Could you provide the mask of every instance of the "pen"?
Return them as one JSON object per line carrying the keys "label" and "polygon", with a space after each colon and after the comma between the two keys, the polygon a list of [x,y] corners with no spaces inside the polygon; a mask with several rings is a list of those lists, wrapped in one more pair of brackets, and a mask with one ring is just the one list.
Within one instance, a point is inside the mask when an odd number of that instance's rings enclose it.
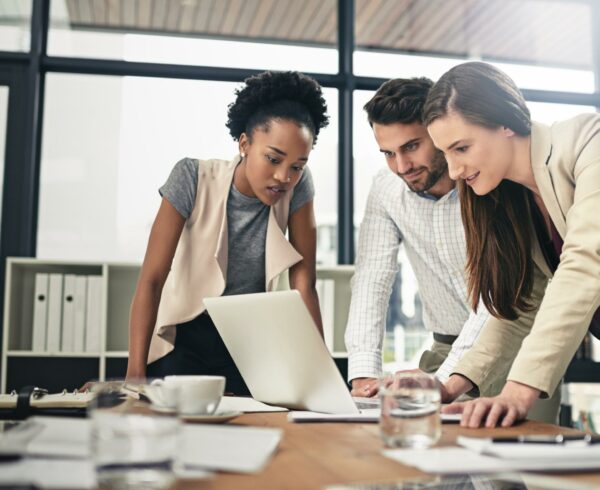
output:
{"label": "pen", "polygon": [[491,438],[492,443],[512,443],[535,444],[563,444],[569,442],[574,442],[579,441],[588,444],[600,444],[600,435],[593,435],[589,434],[581,435],[564,435],[560,434],[558,435],[522,435],[514,437],[499,437]]}

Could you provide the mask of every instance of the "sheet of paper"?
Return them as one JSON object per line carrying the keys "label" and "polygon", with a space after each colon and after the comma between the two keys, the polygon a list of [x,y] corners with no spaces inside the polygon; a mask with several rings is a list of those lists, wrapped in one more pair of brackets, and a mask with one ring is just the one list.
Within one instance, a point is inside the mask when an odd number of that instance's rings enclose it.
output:
{"label": "sheet of paper", "polygon": [[182,460],[185,467],[189,469],[197,468],[235,472],[252,473],[260,471],[267,463],[277,448],[283,434],[280,429],[231,426],[201,425],[185,425],[183,429],[182,454]]}
{"label": "sheet of paper", "polygon": [[[11,463],[1,463],[0,468],[0,486],[9,488],[13,486],[26,486],[31,485],[41,489],[84,490],[96,488],[96,477],[93,463],[89,460],[72,460],[41,458],[27,458]],[[176,473],[177,478],[192,479],[202,479],[214,476],[210,472],[197,468],[177,468]]]}
{"label": "sheet of paper", "polygon": [[476,452],[509,460],[540,459],[557,459],[561,460],[570,459],[578,460],[593,459],[598,460],[600,467],[600,445],[596,444],[592,445],[588,445],[583,442],[570,442],[563,444],[534,444],[512,443],[493,443],[490,439],[459,436],[457,439],[457,444]]}
{"label": "sheet of paper", "polygon": [[[282,433],[280,429],[228,426],[182,424],[180,431],[180,456],[184,464],[186,473],[199,477],[198,469],[205,475],[205,470],[217,470],[237,472],[256,472],[264,467],[276,449],[281,439]],[[7,454],[19,454],[44,458],[52,458],[57,461],[70,460],[74,463],[84,463],[90,459],[90,438],[91,424],[88,419],[53,417],[33,417],[24,423],[1,434],[0,439],[0,452]],[[23,469],[17,465],[15,471]]]}
{"label": "sheet of paper", "polygon": [[64,417],[31,417],[24,422],[0,434],[0,454],[20,454],[32,456],[50,456],[60,458],[70,458],[81,459],[89,456],[90,423],[88,419]]}
{"label": "sheet of paper", "polygon": [[422,471],[435,474],[462,474],[469,473],[474,474],[511,471],[554,471],[561,472],[573,470],[579,470],[600,469],[600,460],[597,456],[589,458],[575,459],[531,458],[525,460],[513,459],[504,459],[493,456],[481,454],[464,448],[456,447],[446,447],[420,450],[410,449],[391,449],[382,451],[385,456],[407,465],[416,467]]}
{"label": "sheet of paper", "polygon": [[82,490],[96,488],[96,479],[93,465],[91,461],[83,460],[71,460],[28,458],[11,463],[2,463],[0,474],[0,485],[7,487],[21,485],[33,485],[37,488],[46,489]]}
{"label": "sheet of paper", "polygon": [[281,412],[288,411],[287,408],[269,405],[249,397],[239,397],[223,396],[217,410],[218,412],[237,411],[247,413],[270,412]]}
{"label": "sheet of paper", "polygon": [[[288,414],[288,420],[291,422],[378,422],[380,415],[380,409],[362,409],[359,414],[326,414],[317,412],[305,411],[293,411]],[[460,414],[441,414],[441,419],[443,423],[452,423],[460,421]]]}
{"label": "sheet of paper", "polygon": [[385,456],[403,464],[416,467],[424,472],[438,474],[454,474],[499,472],[517,470],[510,464],[499,459],[481,455],[463,448],[451,447],[418,450],[416,449],[391,449],[382,451]]}

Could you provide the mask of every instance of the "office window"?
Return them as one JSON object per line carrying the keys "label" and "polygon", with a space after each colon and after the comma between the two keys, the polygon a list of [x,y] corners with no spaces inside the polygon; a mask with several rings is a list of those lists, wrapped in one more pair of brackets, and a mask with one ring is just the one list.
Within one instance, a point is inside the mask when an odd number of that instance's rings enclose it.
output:
{"label": "office window", "polygon": [[2,192],[4,184],[5,155],[5,151],[7,130],[8,102],[9,102],[9,87],[5,86],[0,86],[0,218],[1,216]]}
{"label": "office window", "polygon": [[[234,98],[235,83],[159,79],[153,78],[47,74],[41,171],[37,257],[82,260],[142,261],[151,226],[160,202],[157,189],[164,183],[175,163],[183,157],[231,159],[237,152],[237,145],[231,138],[225,125],[227,106]],[[337,131],[336,127],[337,91],[325,90],[332,117],[332,125],[324,130],[310,159],[317,195],[315,206],[318,226],[335,225],[335,202]],[[329,260],[325,254],[323,262]]]}
{"label": "office window", "polygon": [[493,0],[474,2],[465,2],[461,0],[417,0],[411,2],[356,0],[354,67],[357,75],[392,77],[427,76],[435,80],[450,67],[468,59],[494,62],[511,76],[521,88],[582,92],[594,92],[592,49],[591,5],[587,2],[580,2],[553,0]]}
{"label": "office window", "polygon": [[582,113],[596,112],[596,108],[592,106],[575,105],[551,103],[531,102],[527,102],[527,105],[530,110],[532,120],[538,121],[547,124],[551,124],[555,122],[568,119]]}
{"label": "office window", "polygon": [[30,31],[32,4],[32,0],[14,0],[0,2],[0,51],[14,51],[25,52],[30,50]]}
{"label": "office window", "polygon": [[310,156],[309,163],[315,186],[315,196],[314,201],[317,229],[317,263],[324,265],[337,265],[337,224],[338,220],[337,201],[338,191],[337,187],[338,177],[338,89],[324,88],[323,92],[327,103],[330,119],[329,124],[319,135],[317,143]]}
{"label": "office window", "polygon": [[113,59],[132,61],[258,69],[293,70],[329,73],[337,73],[337,19],[336,0],[193,0],[172,1],[156,0],[134,0],[114,2],[101,2],[90,0],[53,0],[52,5],[48,49],[49,55]]}

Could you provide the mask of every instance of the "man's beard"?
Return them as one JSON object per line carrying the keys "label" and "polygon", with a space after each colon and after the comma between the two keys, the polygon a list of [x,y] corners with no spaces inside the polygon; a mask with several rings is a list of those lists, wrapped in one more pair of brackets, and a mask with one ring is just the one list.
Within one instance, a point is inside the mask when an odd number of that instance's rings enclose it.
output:
{"label": "man's beard", "polygon": [[[434,157],[429,168],[422,167],[428,175],[424,182],[416,182],[410,183],[403,179],[411,191],[416,192],[424,192],[432,188],[447,171],[447,163],[443,155],[443,152],[436,150]],[[415,170],[420,172],[420,169]],[[398,175],[402,178],[401,174]]]}

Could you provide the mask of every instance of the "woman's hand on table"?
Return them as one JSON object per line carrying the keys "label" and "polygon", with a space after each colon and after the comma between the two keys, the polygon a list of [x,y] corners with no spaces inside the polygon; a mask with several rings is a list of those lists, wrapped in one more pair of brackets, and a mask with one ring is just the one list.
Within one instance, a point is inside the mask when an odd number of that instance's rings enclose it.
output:
{"label": "woman's hand on table", "polygon": [[512,381],[508,381],[499,395],[494,397],[484,397],[465,402],[457,402],[441,409],[445,413],[462,413],[460,427],[473,428],[483,427],[490,428],[498,426],[509,427],[526,418],[528,412],[539,397],[540,391],[527,385]]}

